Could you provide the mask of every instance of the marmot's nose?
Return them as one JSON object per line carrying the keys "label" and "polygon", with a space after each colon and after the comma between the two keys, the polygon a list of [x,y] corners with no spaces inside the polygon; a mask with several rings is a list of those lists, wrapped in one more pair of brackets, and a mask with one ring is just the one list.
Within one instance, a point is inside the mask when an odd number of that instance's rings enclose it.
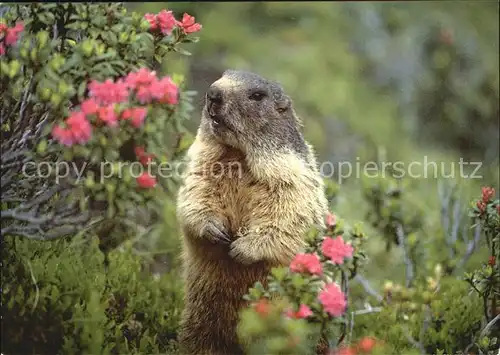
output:
{"label": "marmot's nose", "polygon": [[222,90],[217,87],[213,86],[211,86],[208,90],[206,95],[208,100],[213,103],[218,103],[218,104],[222,103]]}

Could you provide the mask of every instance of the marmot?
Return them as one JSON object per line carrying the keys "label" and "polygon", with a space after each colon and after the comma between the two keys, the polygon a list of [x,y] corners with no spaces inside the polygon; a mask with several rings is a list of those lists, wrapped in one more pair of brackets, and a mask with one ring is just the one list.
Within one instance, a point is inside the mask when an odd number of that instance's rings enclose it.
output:
{"label": "marmot", "polygon": [[227,70],[207,91],[200,125],[195,140],[187,152],[188,163],[183,186],[179,189],[177,211],[183,234],[183,255],[185,286],[185,306],[180,327],[179,340],[182,354],[203,355],[234,355],[244,353],[237,338],[236,331],[240,309],[247,304],[242,298],[257,281],[265,283],[272,267],[288,265],[296,254],[305,246],[304,237],[307,231],[314,226],[324,227],[324,219],[328,208],[322,179],[319,173],[313,149],[304,139],[300,129],[302,125],[293,108],[292,103],[279,84],[250,72]]}

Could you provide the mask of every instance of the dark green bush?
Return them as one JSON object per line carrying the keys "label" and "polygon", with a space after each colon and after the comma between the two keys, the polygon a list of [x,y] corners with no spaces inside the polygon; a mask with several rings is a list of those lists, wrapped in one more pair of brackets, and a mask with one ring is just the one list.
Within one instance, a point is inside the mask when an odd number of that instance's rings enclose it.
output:
{"label": "dark green bush", "polygon": [[62,353],[113,354],[136,353],[146,354],[169,353],[174,350],[177,326],[182,305],[182,284],[175,272],[155,276],[143,268],[143,259],[134,254],[129,243],[110,253],[110,264],[106,273],[103,266],[104,255],[99,251],[97,238],[92,238],[90,243],[82,238],[65,239],[48,242],[42,242],[6,237],[2,244],[2,354],[58,354]]}

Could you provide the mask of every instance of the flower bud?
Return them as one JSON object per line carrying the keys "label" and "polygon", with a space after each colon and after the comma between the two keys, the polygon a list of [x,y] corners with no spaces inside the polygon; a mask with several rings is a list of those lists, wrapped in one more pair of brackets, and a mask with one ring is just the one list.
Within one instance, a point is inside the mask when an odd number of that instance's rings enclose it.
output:
{"label": "flower bud", "polygon": [[105,185],[106,190],[111,194],[116,190],[116,184],[111,182],[107,183]]}
{"label": "flower bud", "polygon": [[88,176],[85,181],[85,186],[90,189],[92,189],[95,185],[95,183],[94,176],[90,175],[92,176]]}
{"label": "flower bud", "polygon": [[37,148],[37,152],[42,155],[46,152],[47,148],[47,141],[44,139],[38,144]]}
{"label": "flower bud", "polygon": [[73,154],[71,150],[69,149],[65,149],[67,150],[64,150],[63,156],[64,160],[69,161],[71,161],[73,158]]}
{"label": "flower bud", "polygon": [[48,88],[40,88],[39,91],[40,99],[44,101],[49,101],[51,97],[52,93],[52,91]]}
{"label": "flower bud", "polygon": [[410,293],[408,289],[404,288],[401,291],[400,296],[401,300],[409,300],[410,298]]}
{"label": "flower bud", "polygon": [[30,57],[31,61],[35,62],[37,61],[38,53],[36,48],[33,48],[30,53]]}
{"label": "flower bud", "polygon": [[119,36],[119,43],[124,44],[122,43],[126,43],[129,38],[129,35],[125,32],[121,32]]}
{"label": "flower bud", "polygon": [[49,35],[47,31],[41,31],[36,34],[37,39],[38,43],[38,47],[39,49],[43,49],[46,45],[48,41],[49,37]]}
{"label": "flower bud", "polygon": [[101,55],[104,54],[105,50],[106,49],[104,44],[101,44],[96,47],[96,53],[97,55]]}
{"label": "flower bud", "polygon": [[61,96],[65,96],[68,92],[70,88],[69,87],[64,81],[60,81],[58,84],[58,92]]}
{"label": "flower bud", "polygon": [[422,299],[425,304],[426,302],[426,304],[431,302],[433,297],[431,293],[428,291],[424,291],[422,294]]}
{"label": "flower bud", "polygon": [[394,286],[392,281],[386,281],[384,285],[384,292],[389,293],[387,292],[391,292],[393,290],[393,286]]}
{"label": "flower bud", "polygon": [[5,75],[10,72],[10,70],[9,66],[7,62],[2,61],[1,63],[0,61],[0,74]]}
{"label": "flower bud", "polygon": [[104,135],[100,137],[99,141],[101,146],[106,147],[108,143],[108,140]]}
{"label": "flower bud", "polygon": [[20,51],[20,55],[22,59],[28,59],[29,53],[27,49],[25,48],[21,48]]}
{"label": "flower bud", "polygon": [[414,311],[418,309],[418,304],[414,302],[410,302],[408,306],[411,311]]}
{"label": "flower bud", "polygon": [[438,280],[442,275],[442,268],[441,264],[436,264],[435,268],[434,269],[435,276]]}
{"label": "flower bud", "polygon": [[21,64],[16,60],[12,60],[14,61],[11,61],[9,66],[10,68],[8,76],[12,79],[13,78],[19,73],[19,69],[21,68]]}
{"label": "flower bud", "polygon": [[430,277],[427,277],[428,290],[432,292],[432,291],[436,290],[437,286],[437,282],[434,278]]}
{"label": "flower bud", "polygon": [[150,26],[149,22],[143,19],[142,21],[141,19],[140,25],[140,29],[143,31],[147,31],[150,27]]}
{"label": "flower bud", "polygon": [[50,99],[51,104],[54,106],[58,106],[60,105],[62,101],[62,96],[57,93],[53,93]]}
{"label": "flower bud", "polygon": [[94,48],[92,43],[90,40],[86,40],[81,44],[81,48],[83,53],[85,57],[90,57],[92,54]]}
{"label": "flower bud", "polygon": [[134,31],[132,31],[130,35],[130,42],[135,42],[137,38],[136,32]]}

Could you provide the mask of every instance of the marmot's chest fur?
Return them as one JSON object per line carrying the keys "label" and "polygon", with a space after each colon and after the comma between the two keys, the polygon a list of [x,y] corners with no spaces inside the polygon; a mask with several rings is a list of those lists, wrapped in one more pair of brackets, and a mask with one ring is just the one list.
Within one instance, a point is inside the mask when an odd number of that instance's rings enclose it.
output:
{"label": "marmot's chest fur", "polygon": [[[302,181],[297,181],[292,185],[280,183],[272,184],[260,180],[252,174],[243,155],[228,148],[219,157],[212,160],[206,160],[199,164],[195,164],[191,167],[192,171],[186,179],[186,185],[204,185],[209,191],[211,202],[225,221],[230,236],[233,240],[245,234],[245,230],[251,227],[251,223],[257,218],[276,216],[278,218],[287,218],[286,213],[290,210],[290,206],[296,206],[293,217],[296,221],[297,230],[292,232],[298,234],[303,233],[315,223],[321,223],[322,213],[317,200],[311,198],[316,192],[312,187],[318,188],[322,186],[305,174]],[[228,245],[214,244],[196,237],[192,238],[187,230],[186,236],[188,244],[192,244],[193,252],[200,251],[205,258],[215,260],[218,264],[221,259],[226,259],[230,262],[235,262],[227,255]],[[279,195],[277,201],[270,202],[269,197]],[[317,211],[316,215],[310,211]]]}

